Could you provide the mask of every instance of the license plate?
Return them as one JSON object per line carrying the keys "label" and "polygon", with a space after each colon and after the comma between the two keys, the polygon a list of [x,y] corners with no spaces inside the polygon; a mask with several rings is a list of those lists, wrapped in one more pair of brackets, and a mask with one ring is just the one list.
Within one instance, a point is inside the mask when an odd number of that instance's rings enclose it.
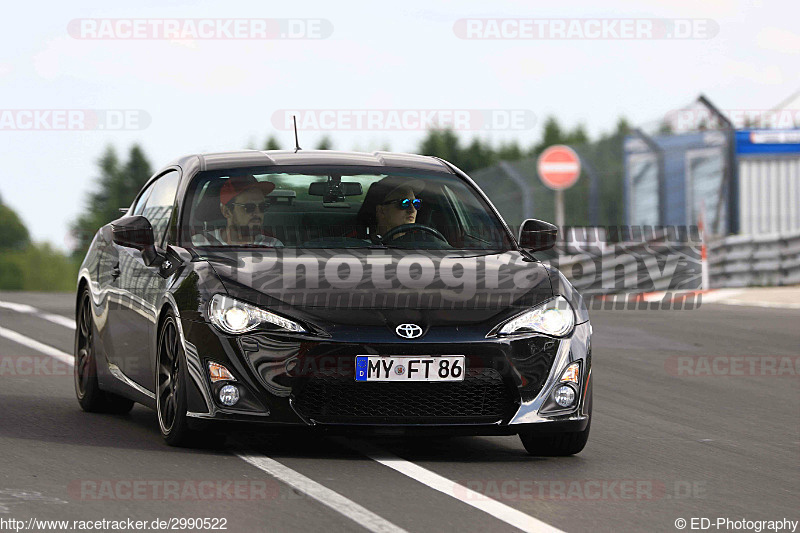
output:
{"label": "license plate", "polygon": [[465,376],[465,356],[461,355],[453,356],[368,356],[356,356],[355,375],[355,381],[423,381],[432,382],[463,381]]}

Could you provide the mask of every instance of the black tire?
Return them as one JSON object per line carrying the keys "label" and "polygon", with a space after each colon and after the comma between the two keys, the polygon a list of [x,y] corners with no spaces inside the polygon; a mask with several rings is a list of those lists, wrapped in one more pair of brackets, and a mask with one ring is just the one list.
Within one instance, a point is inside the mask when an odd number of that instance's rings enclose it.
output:
{"label": "black tire", "polygon": [[567,456],[579,453],[583,450],[588,440],[591,424],[590,420],[585,430],[577,432],[570,432],[547,434],[538,434],[531,432],[524,432],[519,435],[523,445],[528,453],[533,456]]}
{"label": "black tire", "polygon": [[134,405],[134,401],[100,389],[97,377],[96,354],[94,343],[94,320],[91,308],[91,301],[89,291],[85,288],[80,297],[76,320],[76,325],[74,373],[74,380],[76,396],[82,409],[88,412],[118,414],[125,414],[131,411]]}
{"label": "black tire", "polygon": [[186,393],[189,380],[186,360],[180,340],[177,323],[174,315],[170,312],[164,320],[159,331],[156,376],[156,407],[160,432],[167,445],[178,447],[193,447],[214,448],[221,447],[225,442],[225,436],[205,431],[191,429],[187,415],[187,397]]}
{"label": "black tire", "polygon": [[161,434],[167,444],[171,446],[185,446],[189,443],[190,431],[186,414],[186,375],[185,362],[180,344],[177,326],[174,316],[170,313],[163,322],[158,334],[156,380],[156,395],[158,422]]}

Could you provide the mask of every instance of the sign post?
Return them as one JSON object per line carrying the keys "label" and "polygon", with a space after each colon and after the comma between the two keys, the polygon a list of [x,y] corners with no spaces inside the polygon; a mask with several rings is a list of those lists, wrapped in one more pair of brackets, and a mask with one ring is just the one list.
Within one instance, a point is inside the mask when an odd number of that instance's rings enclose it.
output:
{"label": "sign post", "polygon": [[544,150],[540,155],[537,162],[537,168],[540,179],[544,185],[555,191],[555,223],[563,233],[564,224],[564,208],[563,191],[574,185],[579,178],[581,169],[580,158],[570,147],[563,145],[553,145]]}

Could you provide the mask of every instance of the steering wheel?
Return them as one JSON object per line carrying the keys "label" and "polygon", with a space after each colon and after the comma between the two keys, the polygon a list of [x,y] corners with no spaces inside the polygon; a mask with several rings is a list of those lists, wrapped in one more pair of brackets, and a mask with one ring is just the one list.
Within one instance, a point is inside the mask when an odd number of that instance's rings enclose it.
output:
{"label": "steering wheel", "polygon": [[436,229],[425,225],[414,223],[410,223],[408,224],[402,224],[391,229],[382,236],[381,241],[384,243],[398,233],[419,231],[430,234],[446,243],[448,243],[447,239]]}

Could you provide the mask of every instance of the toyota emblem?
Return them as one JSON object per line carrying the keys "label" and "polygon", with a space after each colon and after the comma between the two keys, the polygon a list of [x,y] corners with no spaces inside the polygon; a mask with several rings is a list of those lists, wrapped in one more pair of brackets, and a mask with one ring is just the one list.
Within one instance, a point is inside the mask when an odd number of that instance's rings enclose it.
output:
{"label": "toyota emblem", "polygon": [[396,332],[398,336],[409,339],[420,337],[423,333],[423,329],[419,326],[415,324],[401,324],[396,327]]}

